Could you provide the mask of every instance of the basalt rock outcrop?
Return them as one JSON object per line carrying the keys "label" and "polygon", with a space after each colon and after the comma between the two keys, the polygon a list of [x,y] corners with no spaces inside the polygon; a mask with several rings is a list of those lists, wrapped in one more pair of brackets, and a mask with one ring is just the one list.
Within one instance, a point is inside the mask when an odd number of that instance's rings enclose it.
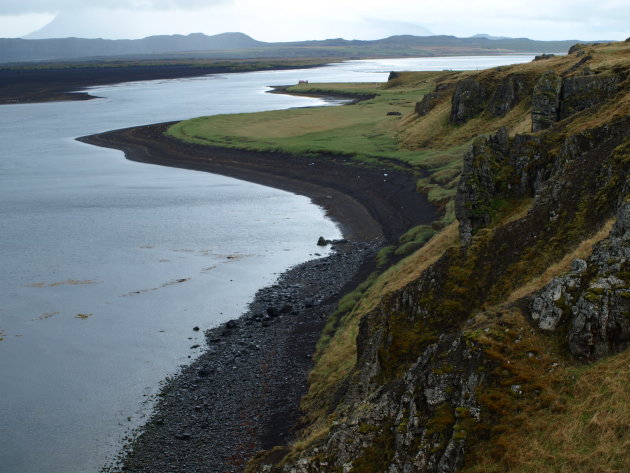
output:
{"label": "basalt rock outcrop", "polygon": [[[370,386],[361,386],[362,391],[371,393],[362,400],[362,410],[348,410],[348,418],[337,428],[333,427],[326,443],[313,452],[321,455],[321,459],[309,459],[283,471],[309,472],[314,471],[363,471],[384,471],[400,473],[410,471],[455,471],[463,465],[466,435],[480,420],[480,407],[476,397],[476,390],[484,377],[479,367],[485,364],[481,348],[472,345],[465,337],[445,335],[428,347],[393,389],[367,391]],[[332,465],[326,452],[336,452]]]}
{"label": "basalt rock outcrop", "polygon": [[578,74],[563,78],[552,70],[546,72],[541,76],[533,90],[532,101],[532,133],[551,127],[555,122],[562,120],[590,107],[600,104],[612,98],[618,92],[620,85],[627,77],[627,70],[620,74],[610,73],[594,74],[586,64],[591,57],[587,55],[572,67],[571,71],[578,70]]}
{"label": "basalt rock outcrop", "polygon": [[527,78],[521,74],[510,74],[501,82],[491,96],[487,109],[491,114],[498,117],[503,116],[509,112],[524,96],[528,90]]}
{"label": "basalt rock outcrop", "polygon": [[[594,361],[608,355],[616,353],[630,346],[630,200],[623,200],[620,204],[615,223],[609,237],[597,244],[590,258],[586,261],[580,259],[574,260],[570,273],[555,278],[532,298],[530,305],[530,315],[541,329],[549,331],[563,329],[567,332],[567,339],[571,354],[582,361]],[[627,188],[624,192],[626,199],[629,194]]]}
{"label": "basalt rock outcrop", "polygon": [[[248,467],[250,472],[317,473],[455,473],[488,454],[502,459],[509,447],[497,438],[525,417],[521,410],[526,404],[545,413],[549,405],[544,388],[536,376],[551,373],[555,366],[544,359],[551,346],[548,335],[552,331],[560,341],[557,356],[579,363],[597,360],[630,347],[630,114],[599,114],[591,124],[587,114],[619,99],[629,85],[625,72],[576,75],[567,60],[562,69],[534,74],[511,73],[494,82],[468,77],[454,86],[449,121],[460,126],[473,117],[503,116],[531,97],[533,133],[516,133],[503,126],[475,139],[465,155],[455,203],[460,236],[411,281],[383,296],[377,305],[359,319],[356,340],[356,366],[340,381],[322,413],[326,420],[300,446],[262,454]],[[542,275],[551,263],[559,261],[611,221],[615,222],[609,235],[594,246],[591,256],[575,259],[569,270],[517,298],[510,297]],[[436,92],[425,99],[417,114],[427,113],[440,99]],[[540,364],[535,377],[527,371]],[[551,58],[545,65],[563,58]]]}
{"label": "basalt rock outcrop", "polygon": [[[416,103],[415,112],[418,116],[426,115],[445,99],[446,95],[451,95],[451,107],[448,121],[455,125],[463,125],[473,118],[486,115],[490,117],[503,117],[524,100],[531,100],[532,133],[547,129],[557,122],[588,108],[602,103],[614,97],[620,86],[628,77],[628,70],[601,73],[590,69],[587,64],[593,57],[586,54],[585,45],[576,45],[573,54],[581,59],[565,71],[559,72],[551,69],[538,76],[524,73],[511,73],[497,80],[490,76],[480,79],[475,76],[466,78],[455,83],[439,83],[434,90],[424,95],[421,101]],[[547,60],[554,59],[552,55],[543,57]]]}
{"label": "basalt rock outcrop", "polygon": [[494,117],[500,117],[505,115],[517,105],[520,101],[531,93],[531,84],[530,78],[523,74],[509,74],[497,84],[487,81],[480,81],[473,77],[461,81],[456,84],[452,99],[451,112],[449,118],[450,124],[461,125],[485,112]]}
{"label": "basalt rock outcrop", "polygon": [[427,115],[437,104],[441,98],[439,93],[435,91],[428,93],[424,95],[421,101],[416,103],[415,108],[415,113],[420,116]]}
{"label": "basalt rock outcrop", "polygon": [[549,128],[558,118],[560,95],[562,81],[559,75],[553,71],[547,71],[541,76],[533,90],[532,105],[532,133]]}
{"label": "basalt rock outcrop", "polygon": [[475,78],[469,78],[457,83],[452,98],[452,105],[449,120],[452,124],[460,125],[481,113],[485,108],[487,101],[491,95],[485,83],[475,80]]}
{"label": "basalt rock outcrop", "polygon": [[607,100],[615,95],[621,82],[621,78],[614,74],[589,75],[581,75],[565,78],[562,83],[562,87],[561,96],[559,100],[560,106],[558,115],[558,119],[562,120],[578,112]]}
{"label": "basalt rock outcrop", "polygon": [[[509,198],[538,197],[537,203],[549,207],[550,221],[555,221],[559,213],[572,203],[561,200],[563,186],[568,186],[568,172],[577,172],[595,189],[607,189],[606,177],[610,164],[599,160],[583,162],[581,167],[575,164],[576,160],[586,160],[588,156],[601,156],[614,142],[618,145],[629,136],[630,119],[626,118],[582,133],[567,136],[559,132],[549,133],[544,137],[525,134],[508,138],[506,129],[500,129],[494,136],[477,138],[464,158],[464,165],[455,202],[456,215],[460,223],[460,235],[464,243],[469,243],[474,232],[492,222],[500,207]],[[601,162],[602,168],[591,167],[594,162]],[[583,171],[588,170],[593,172],[589,175]]]}
{"label": "basalt rock outcrop", "polygon": [[447,96],[451,94],[454,84],[446,82],[445,83],[436,84],[434,91],[428,93],[423,96],[422,100],[415,104],[415,113],[420,116],[427,115],[430,111],[434,109],[436,105],[446,99]]}

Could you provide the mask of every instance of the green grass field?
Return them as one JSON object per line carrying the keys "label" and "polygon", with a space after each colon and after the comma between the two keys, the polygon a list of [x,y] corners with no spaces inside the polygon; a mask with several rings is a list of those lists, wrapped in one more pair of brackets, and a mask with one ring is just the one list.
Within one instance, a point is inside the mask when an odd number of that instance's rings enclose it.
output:
{"label": "green grass field", "polygon": [[[457,139],[451,142],[446,138],[453,128],[448,126],[446,109],[439,111],[433,119],[436,124],[427,135],[427,144],[410,143],[406,138],[407,130],[414,127],[416,122],[415,105],[425,94],[433,89],[437,80],[442,81],[460,73],[438,72],[401,73],[397,79],[384,83],[358,83],[300,84],[286,88],[286,92],[302,95],[320,95],[373,97],[351,105],[313,107],[254,113],[201,117],[181,122],[170,127],[166,134],[181,140],[198,144],[257,151],[277,151],[295,155],[296,159],[306,156],[327,154],[344,155],[365,163],[389,167],[404,166],[418,175],[418,190],[428,195],[430,201],[443,207],[445,215],[438,226],[444,226],[454,219],[452,199],[454,195],[464,153],[470,139],[459,131]],[[440,136],[441,146],[434,146],[430,135]],[[397,115],[387,115],[394,111]]]}
{"label": "green grass field", "polygon": [[413,162],[418,153],[400,148],[397,138],[397,126],[401,116],[387,116],[388,112],[393,111],[405,114],[413,110],[414,104],[428,90],[408,89],[383,89],[381,84],[304,84],[288,88],[288,92],[300,94],[322,94],[375,95],[375,97],[350,106],[303,108],[257,113],[212,116],[197,118],[176,124],[169,129],[168,135],[194,143],[261,151],[281,151],[298,155],[329,153],[353,156],[365,160],[387,157]]}

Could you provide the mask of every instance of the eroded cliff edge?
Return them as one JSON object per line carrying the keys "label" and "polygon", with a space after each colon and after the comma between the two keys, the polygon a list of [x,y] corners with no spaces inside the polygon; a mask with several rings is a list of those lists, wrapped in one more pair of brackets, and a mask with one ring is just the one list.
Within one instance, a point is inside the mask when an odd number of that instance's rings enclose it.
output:
{"label": "eroded cliff edge", "polygon": [[301,433],[292,444],[261,453],[250,463],[247,471],[294,472],[392,472],[530,471],[543,463],[550,471],[589,460],[608,471],[621,471],[627,464],[627,443],[630,325],[630,83],[630,44],[573,47],[568,56],[482,72],[439,85],[422,99],[407,122],[443,117],[453,129],[475,125],[481,133],[466,153],[454,205],[458,221],[434,236],[425,246],[384,273],[345,310],[341,311],[321,341],[304,402]]}

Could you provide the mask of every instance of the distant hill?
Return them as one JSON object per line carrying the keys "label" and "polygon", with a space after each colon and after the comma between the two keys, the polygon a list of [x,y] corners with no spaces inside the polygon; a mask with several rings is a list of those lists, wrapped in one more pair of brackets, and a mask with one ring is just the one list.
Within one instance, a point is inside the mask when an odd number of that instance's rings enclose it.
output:
{"label": "distant hill", "polygon": [[71,38],[37,39],[0,39],[0,62],[42,61],[134,55],[149,55],[190,51],[203,51],[226,50],[253,48],[267,44],[255,40],[244,33],[225,33],[209,36],[199,33],[194,33],[187,35],[167,35],[153,36],[136,40],[115,40]]}
{"label": "distant hill", "polygon": [[397,57],[417,57],[455,55],[483,55],[517,53],[565,53],[577,41],[537,41],[524,38],[488,38],[486,34],[464,39],[448,35],[432,36],[398,35],[378,40],[346,40],[341,38],[324,40],[276,43],[260,42],[242,33],[226,33],[210,36],[196,33],[187,35],[155,36],[134,40],[116,40],[69,38],[43,39],[0,39],[0,63],[80,60],[85,59],[126,57],[159,59],[188,58],[230,59],[259,58],[331,57],[340,58]]}

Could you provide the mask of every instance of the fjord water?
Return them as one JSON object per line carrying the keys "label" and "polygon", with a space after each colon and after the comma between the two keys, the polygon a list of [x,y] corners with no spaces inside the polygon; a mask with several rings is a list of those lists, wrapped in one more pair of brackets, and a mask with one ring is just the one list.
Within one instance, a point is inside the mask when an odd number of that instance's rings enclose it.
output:
{"label": "fjord water", "polygon": [[150,407],[148,396],[156,393],[159,381],[195,356],[203,342],[202,330],[239,316],[256,290],[274,281],[276,274],[322,251],[315,244],[319,236],[340,237],[339,229],[307,198],[237,180],[209,174],[130,162],[119,152],[75,142],[74,137],[120,128],[211,114],[245,112],[322,104],[321,100],[265,93],[267,85],[296,83],[299,79],[319,81],[384,82],[390,70],[478,69],[531,60],[532,56],[511,56],[355,61],[308,70],[246,73],[174,80],[139,82],[90,89],[91,94],[103,97],[92,101],[0,106],[0,285],[0,470],[4,473],[96,473],[120,445],[126,431],[141,424]]}

